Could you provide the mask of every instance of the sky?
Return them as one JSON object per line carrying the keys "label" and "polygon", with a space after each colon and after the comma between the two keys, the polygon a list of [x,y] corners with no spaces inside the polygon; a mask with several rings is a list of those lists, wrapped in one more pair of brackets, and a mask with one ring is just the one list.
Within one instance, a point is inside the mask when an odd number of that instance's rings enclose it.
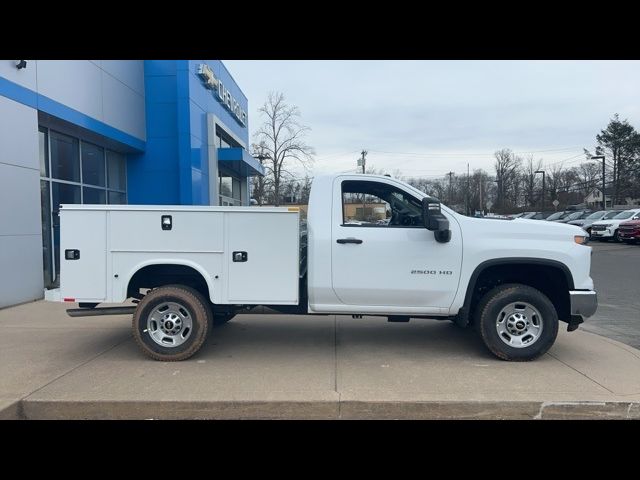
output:
{"label": "sky", "polygon": [[[640,130],[640,61],[335,61],[321,60],[301,61],[223,60],[226,66],[249,100],[250,136],[262,123],[258,110],[271,91],[284,93],[287,103],[299,106],[302,122],[312,128],[305,140],[317,152],[310,174],[356,171],[360,150],[368,150],[367,165],[389,173],[399,170],[402,175],[438,178],[451,171],[461,174],[479,167],[493,173],[493,153],[500,148],[508,148],[523,156],[532,155],[547,165],[561,163],[568,168],[584,162],[583,148],[592,149],[596,143],[595,137],[616,113]],[[303,176],[304,170],[298,167],[292,169]]]}

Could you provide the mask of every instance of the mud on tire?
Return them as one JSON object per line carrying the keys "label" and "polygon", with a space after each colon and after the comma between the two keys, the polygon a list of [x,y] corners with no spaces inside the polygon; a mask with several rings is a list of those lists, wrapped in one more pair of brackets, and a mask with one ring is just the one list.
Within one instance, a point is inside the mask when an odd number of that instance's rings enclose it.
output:
{"label": "mud on tire", "polygon": [[138,345],[147,356],[160,361],[179,361],[187,359],[193,355],[201,348],[207,337],[212,319],[210,304],[201,293],[190,287],[179,285],[168,285],[151,290],[140,302],[137,307],[132,320],[133,335]]}

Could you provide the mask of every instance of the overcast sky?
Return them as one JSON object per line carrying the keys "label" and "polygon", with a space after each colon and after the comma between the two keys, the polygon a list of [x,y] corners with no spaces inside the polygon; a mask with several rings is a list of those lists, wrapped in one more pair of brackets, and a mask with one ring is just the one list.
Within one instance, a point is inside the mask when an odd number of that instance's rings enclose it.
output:
{"label": "overcast sky", "polygon": [[405,176],[439,177],[450,171],[465,173],[467,166],[492,170],[494,150],[508,148],[526,155],[531,152],[547,164],[562,161],[568,168],[583,162],[582,147],[593,148],[597,134],[616,112],[640,129],[640,61],[245,61],[224,60],[225,64],[249,100],[250,134],[262,123],[257,111],[271,90],[282,92],[288,102],[300,108],[303,122],[312,128],[306,140],[317,152],[312,174],[355,170],[360,150],[368,150],[367,165],[390,172],[398,168]]}

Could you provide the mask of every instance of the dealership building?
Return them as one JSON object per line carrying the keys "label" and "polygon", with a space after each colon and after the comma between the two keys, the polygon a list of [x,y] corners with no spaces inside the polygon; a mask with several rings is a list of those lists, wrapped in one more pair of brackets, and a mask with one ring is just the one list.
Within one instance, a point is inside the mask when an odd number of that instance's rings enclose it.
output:
{"label": "dealership building", "polygon": [[59,205],[64,203],[105,204],[226,205],[249,205],[250,177],[264,174],[263,166],[249,154],[248,100],[221,61],[213,60],[57,60],[0,60],[0,273],[0,307],[42,298],[44,288],[53,288],[59,284]]}

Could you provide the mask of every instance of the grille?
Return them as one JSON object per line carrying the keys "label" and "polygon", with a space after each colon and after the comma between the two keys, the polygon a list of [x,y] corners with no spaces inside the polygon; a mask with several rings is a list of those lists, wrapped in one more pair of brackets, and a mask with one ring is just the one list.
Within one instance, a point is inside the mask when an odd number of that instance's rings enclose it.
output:
{"label": "grille", "polygon": [[606,227],[603,225],[595,225],[593,226],[592,227],[592,231],[602,231],[606,230]]}

